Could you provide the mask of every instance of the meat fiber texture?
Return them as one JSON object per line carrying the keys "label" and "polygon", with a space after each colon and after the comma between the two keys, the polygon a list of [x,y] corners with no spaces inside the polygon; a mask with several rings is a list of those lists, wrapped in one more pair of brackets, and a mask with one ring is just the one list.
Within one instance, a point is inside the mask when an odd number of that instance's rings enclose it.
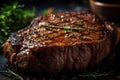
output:
{"label": "meat fiber texture", "polygon": [[86,11],[82,11],[64,12],[45,14],[38,17],[33,20],[29,26],[23,29],[18,31],[19,32],[12,33],[5,43],[2,45],[4,54],[7,58],[12,66],[13,66],[15,70],[26,72],[50,73],[56,73],[61,71],[62,70],[78,70],[87,68],[89,66],[94,66],[99,63],[109,54],[111,50],[113,45],[115,44],[113,40],[116,38],[116,34],[115,29],[110,26],[106,26],[95,14],[90,11]]}

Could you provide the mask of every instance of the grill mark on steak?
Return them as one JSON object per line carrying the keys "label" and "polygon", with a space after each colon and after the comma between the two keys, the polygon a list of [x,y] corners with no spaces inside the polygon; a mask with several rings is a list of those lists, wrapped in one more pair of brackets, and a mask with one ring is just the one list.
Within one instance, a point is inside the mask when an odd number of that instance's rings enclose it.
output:
{"label": "grill mark on steak", "polygon": [[[91,26],[95,25],[95,23],[91,23],[87,21],[88,22],[85,22],[83,18],[82,19],[78,17],[77,18],[75,13],[73,16],[72,12],[70,13],[66,13],[66,15],[64,15],[64,13],[60,15],[55,14],[57,15],[53,14],[49,15],[47,20],[46,16],[47,17],[46,15],[45,15],[39,18],[41,19],[38,19],[38,17],[35,21],[35,24],[33,20],[32,24],[34,24],[32,26],[33,28],[29,29],[29,30],[33,29],[32,32],[34,29],[34,27],[35,25],[37,28],[38,24],[37,26],[38,22],[40,23],[49,21],[48,22],[48,24],[51,25],[52,24],[61,26],[61,25],[64,27],[66,25],[72,25],[68,23],[72,23],[68,21],[70,20],[65,20],[68,19],[73,19],[69,17],[72,16],[74,17],[72,18],[76,18],[74,22],[77,22],[77,20],[81,22],[80,20],[83,20],[83,22],[87,23],[86,24],[86,26],[83,26],[83,25],[79,27],[83,27],[83,28],[87,26],[89,25],[93,25]],[[58,38],[53,36],[52,35],[54,35],[60,37],[57,33],[59,31],[62,32],[62,30],[58,30],[58,31],[55,29],[50,30],[51,32],[50,34],[46,32],[47,33],[41,33],[43,32],[38,31],[38,34],[40,32],[40,34],[43,34],[43,38],[41,35],[42,39],[41,38],[39,39],[43,41],[48,39],[45,38],[51,39],[51,40],[55,38]],[[84,36],[78,37],[78,35],[76,39],[80,39],[90,41],[88,40],[92,40],[100,39],[102,38],[97,38],[98,36],[97,35],[94,37],[95,36],[91,37],[93,36],[89,37],[87,37],[88,35],[87,34],[85,35],[83,31],[82,33]],[[71,37],[68,35],[73,33],[73,31],[72,31],[68,34],[64,33],[66,34],[60,33],[62,37],[63,35],[63,38],[66,37],[64,38],[69,37]],[[61,22],[58,22],[61,17],[63,18],[63,22],[64,22],[66,23],[62,23],[64,24],[62,25]],[[92,30],[88,31],[86,30],[85,32],[88,32],[88,34],[94,32]],[[35,34],[33,33],[29,35],[35,36]],[[48,18],[50,17],[51,19],[51,16],[53,20],[52,21]],[[76,27],[78,24],[78,22],[76,26],[74,23],[74,27]],[[39,28],[41,28],[39,30],[43,29],[40,27],[42,26],[38,27]],[[30,31],[27,31],[28,35]],[[43,22],[38,21],[40,20]],[[100,34],[102,35],[105,33]],[[98,30],[100,27],[98,28],[97,26]],[[96,29],[95,33],[97,31]],[[40,37],[38,35],[36,36]],[[60,16],[63,15],[65,16]],[[67,18],[66,16],[67,14]],[[57,21],[56,19],[57,17]],[[64,29],[63,31],[65,31]],[[51,36],[49,35],[51,34]],[[96,39],[93,38],[95,38],[96,37]],[[55,22],[57,23],[54,23]],[[75,40],[75,37],[74,38]],[[36,41],[36,38],[35,39]]]}

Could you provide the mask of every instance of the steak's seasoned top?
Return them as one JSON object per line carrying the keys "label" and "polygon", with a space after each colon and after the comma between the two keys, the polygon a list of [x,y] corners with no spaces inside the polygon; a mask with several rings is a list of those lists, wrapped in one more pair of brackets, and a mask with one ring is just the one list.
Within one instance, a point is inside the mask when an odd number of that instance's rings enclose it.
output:
{"label": "steak's seasoned top", "polygon": [[36,47],[42,47],[59,46],[71,46],[83,43],[87,43],[98,42],[105,39],[106,37],[106,28],[101,22],[97,16],[91,12],[87,11],[82,11],[80,12],[63,12],[54,14],[43,15],[39,17],[38,17],[34,20],[33,21],[30,26],[26,28],[21,30],[16,33],[12,34],[10,38],[11,38],[12,44],[13,45],[19,45],[19,44],[23,47],[27,47],[31,48]]}

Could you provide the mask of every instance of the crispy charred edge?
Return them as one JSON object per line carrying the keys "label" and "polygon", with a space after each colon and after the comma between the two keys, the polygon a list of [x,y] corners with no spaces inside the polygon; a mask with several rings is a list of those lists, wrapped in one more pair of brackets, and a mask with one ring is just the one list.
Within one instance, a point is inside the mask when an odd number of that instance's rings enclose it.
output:
{"label": "crispy charred edge", "polygon": [[18,36],[18,34],[16,33],[11,33],[10,36],[11,45],[14,47],[18,47],[18,50],[21,46],[22,48],[22,43],[24,36]]}
{"label": "crispy charred edge", "polygon": [[111,49],[113,49],[119,44],[120,40],[120,30],[119,26],[118,26],[115,24],[111,22],[105,21],[104,23],[108,31],[106,32],[108,33],[111,40],[111,45],[112,43]]}
{"label": "crispy charred edge", "polygon": [[14,62],[17,54],[16,52],[16,48],[13,48],[12,44],[11,46],[11,42],[9,38],[2,46],[3,50],[3,54],[8,60],[12,65],[12,62]]}

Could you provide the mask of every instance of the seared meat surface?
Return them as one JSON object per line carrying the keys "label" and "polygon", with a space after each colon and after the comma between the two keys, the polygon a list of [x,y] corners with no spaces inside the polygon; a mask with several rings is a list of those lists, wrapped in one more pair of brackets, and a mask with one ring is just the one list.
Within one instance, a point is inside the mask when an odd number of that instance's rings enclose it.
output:
{"label": "seared meat surface", "polygon": [[3,50],[4,54],[8,59],[13,67],[17,70],[23,71],[26,72],[53,73],[58,72],[64,69],[69,70],[77,70],[85,68],[89,66],[93,66],[96,64],[100,63],[100,61],[106,57],[110,52],[113,40],[114,39],[111,38],[116,37],[115,32],[115,30],[111,27],[106,27],[98,17],[93,13],[89,11],[82,11],[78,12],[74,11],[76,12],[69,12],[53,13],[46,15],[42,15],[33,20],[29,26],[24,29],[20,30],[16,33],[12,33],[8,39],[3,45]]}

